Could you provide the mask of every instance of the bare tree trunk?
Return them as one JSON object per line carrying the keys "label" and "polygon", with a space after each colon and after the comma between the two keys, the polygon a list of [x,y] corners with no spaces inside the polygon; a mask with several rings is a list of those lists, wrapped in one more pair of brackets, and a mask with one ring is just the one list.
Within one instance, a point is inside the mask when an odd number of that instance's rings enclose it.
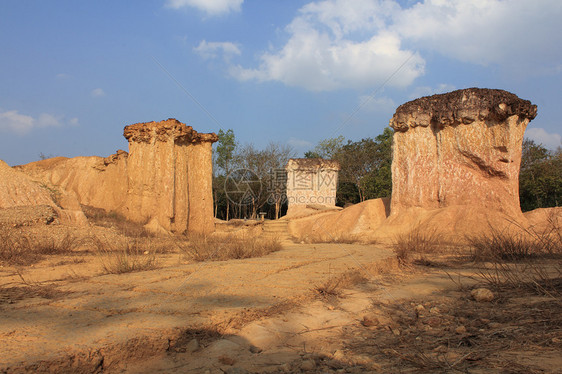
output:
{"label": "bare tree trunk", "polygon": [[214,195],[214,217],[217,218],[218,207],[217,200],[217,193],[215,190]]}
{"label": "bare tree trunk", "polygon": [[357,186],[359,194],[360,200],[360,202],[363,202],[364,200],[364,195],[361,184],[359,183],[361,182],[357,182]]}

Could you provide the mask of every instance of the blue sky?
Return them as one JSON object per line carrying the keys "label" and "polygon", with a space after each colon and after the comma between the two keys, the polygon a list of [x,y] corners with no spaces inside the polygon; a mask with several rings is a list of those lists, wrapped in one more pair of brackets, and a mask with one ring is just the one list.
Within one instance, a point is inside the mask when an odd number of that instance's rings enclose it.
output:
{"label": "blue sky", "polygon": [[560,145],[562,130],[558,110],[562,103],[562,0],[427,0],[423,1],[367,0],[329,0],[321,1],[253,0],[65,1],[2,0],[0,6],[0,158],[12,166],[37,160],[40,154],[61,156],[108,155],[128,146],[121,133],[125,125],[174,117],[204,133],[233,128],[239,143],[252,143],[261,148],[271,141],[292,145],[299,154],[312,148],[319,140],[340,135],[355,140],[380,134],[398,105],[418,97],[472,86],[505,89],[538,105],[538,116],[528,127],[527,136],[553,149]]}

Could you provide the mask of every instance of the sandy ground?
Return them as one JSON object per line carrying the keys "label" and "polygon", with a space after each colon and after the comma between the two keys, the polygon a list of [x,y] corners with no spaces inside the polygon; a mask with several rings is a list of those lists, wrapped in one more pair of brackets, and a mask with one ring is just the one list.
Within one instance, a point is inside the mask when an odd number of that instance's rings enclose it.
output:
{"label": "sandy ground", "polygon": [[0,337],[5,343],[0,350],[0,371],[14,372],[29,370],[78,370],[89,372],[102,368],[106,371],[115,369],[128,360],[167,351],[188,331],[208,328],[224,330],[241,316],[285,305],[308,298],[314,285],[342,272],[362,267],[391,256],[391,251],[374,246],[339,244],[285,245],[283,250],[261,258],[215,262],[182,264],[178,254],[160,255],[159,260],[161,267],[155,270],[115,275],[101,275],[96,256],[85,254],[76,261],[71,258],[53,256],[38,264],[19,270],[7,267],[0,268],[0,284],[3,288],[0,310]]}
{"label": "sandy ground", "polygon": [[495,295],[495,300],[488,302],[478,302],[470,297],[469,289],[479,284],[472,276],[479,270],[472,263],[470,267],[449,264],[440,268],[416,267],[383,275],[375,275],[369,279],[341,290],[335,295],[310,299],[284,312],[252,321],[223,335],[214,335],[209,331],[190,331],[184,342],[165,353],[143,360],[128,363],[120,368],[122,372],[149,373],[367,373],[409,373],[413,372],[450,373],[562,373],[560,302],[549,297],[530,296],[519,290]]}
{"label": "sandy ground", "polygon": [[[540,295],[521,288],[494,290],[494,300],[479,302],[471,298],[471,289],[482,284],[481,273],[491,271],[490,263],[473,263],[455,255],[435,253],[414,264],[399,266],[391,249],[382,245],[336,244],[299,244],[285,243],[282,250],[260,258],[198,263],[189,263],[178,253],[158,253],[158,269],[122,274],[103,274],[99,256],[89,251],[48,256],[41,262],[25,267],[0,266],[0,373],[36,372],[107,373],[364,373],[456,372],[471,373],[562,373],[562,302],[562,284],[554,284],[555,295]],[[560,270],[559,259],[545,260],[545,266]]]}

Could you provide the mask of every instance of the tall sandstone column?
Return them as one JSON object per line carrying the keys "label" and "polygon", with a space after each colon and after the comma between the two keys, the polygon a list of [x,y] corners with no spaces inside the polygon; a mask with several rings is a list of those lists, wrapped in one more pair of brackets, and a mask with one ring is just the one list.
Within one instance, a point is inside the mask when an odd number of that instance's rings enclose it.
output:
{"label": "tall sandstone column", "polygon": [[457,205],[477,206],[502,212],[512,217],[521,215],[518,183],[523,137],[527,125],[536,115],[538,108],[529,101],[520,99],[514,94],[501,90],[470,88],[418,99],[399,106],[389,124],[395,130],[393,149],[392,176],[393,188],[390,215],[395,216],[407,208],[416,207],[428,209],[440,208]]}
{"label": "tall sandstone column", "polygon": [[127,168],[128,191],[126,206],[126,215],[129,219],[141,222],[156,219],[164,229],[179,233],[209,233],[214,231],[214,224],[212,190],[212,143],[219,139],[215,133],[206,134],[200,133],[173,118],[165,121],[141,123],[125,126],[124,135],[129,142],[129,154]]}

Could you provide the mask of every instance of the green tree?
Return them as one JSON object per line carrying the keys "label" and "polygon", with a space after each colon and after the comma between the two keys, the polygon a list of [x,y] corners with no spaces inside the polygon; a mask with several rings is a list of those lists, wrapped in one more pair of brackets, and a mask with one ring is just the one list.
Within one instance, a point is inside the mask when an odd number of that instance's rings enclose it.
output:
{"label": "green tree", "polygon": [[521,166],[519,180],[519,194],[521,207],[523,211],[527,211],[540,208],[559,206],[562,202],[562,151],[560,147],[555,151],[550,151],[531,140],[525,139],[523,142]]}
{"label": "green tree", "polygon": [[364,185],[366,199],[370,199],[384,197],[390,197],[392,192],[392,175],[391,171],[392,157],[392,151],[393,131],[388,127],[384,129],[383,133],[375,137],[374,141],[375,145],[372,156],[372,170],[365,178],[363,183]]}
{"label": "green tree", "polygon": [[230,202],[226,195],[224,187],[225,179],[232,170],[233,164],[236,160],[236,154],[237,144],[234,133],[232,129],[225,131],[221,128],[217,134],[219,139],[215,145],[215,150],[213,154],[215,167],[214,169],[213,188],[215,207],[215,216],[217,218],[219,207],[225,206],[225,214],[224,218],[228,221],[230,210]]}
{"label": "green tree", "polygon": [[383,133],[373,138],[366,138],[356,142],[350,141],[336,153],[336,159],[340,162],[342,169],[340,174],[342,181],[352,183],[356,186],[359,199],[359,201],[376,198],[390,196],[392,188],[391,172],[393,131],[389,128],[385,128]]}
{"label": "green tree", "polygon": [[234,132],[231,128],[225,132],[224,130],[220,129],[217,135],[219,139],[216,144],[215,151],[215,163],[218,168],[222,170],[225,175],[229,173],[231,169],[231,165],[235,158],[237,145]]}
{"label": "green tree", "polygon": [[343,136],[322,141],[312,150],[306,153],[304,157],[318,157],[334,159],[340,163],[341,169],[339,176],[337,197],[338,205],[344,205],[348,203],[355,203],[374,198],[390,196],[392,191],[391,165],[392,161],[392,147],[393,131],[389,128],[385,128],[383,133],[373,138],[367,138],[354,142],[350,140],[345,145]]}
{"label": "green tree", "polygon": [[337,137],[325,139],[319,142],[314,149],[305,153],[305,158],[315,158],[334,159],[336,155],[340,150],[343,146],[345,141],[345,137],[341,135]]}

